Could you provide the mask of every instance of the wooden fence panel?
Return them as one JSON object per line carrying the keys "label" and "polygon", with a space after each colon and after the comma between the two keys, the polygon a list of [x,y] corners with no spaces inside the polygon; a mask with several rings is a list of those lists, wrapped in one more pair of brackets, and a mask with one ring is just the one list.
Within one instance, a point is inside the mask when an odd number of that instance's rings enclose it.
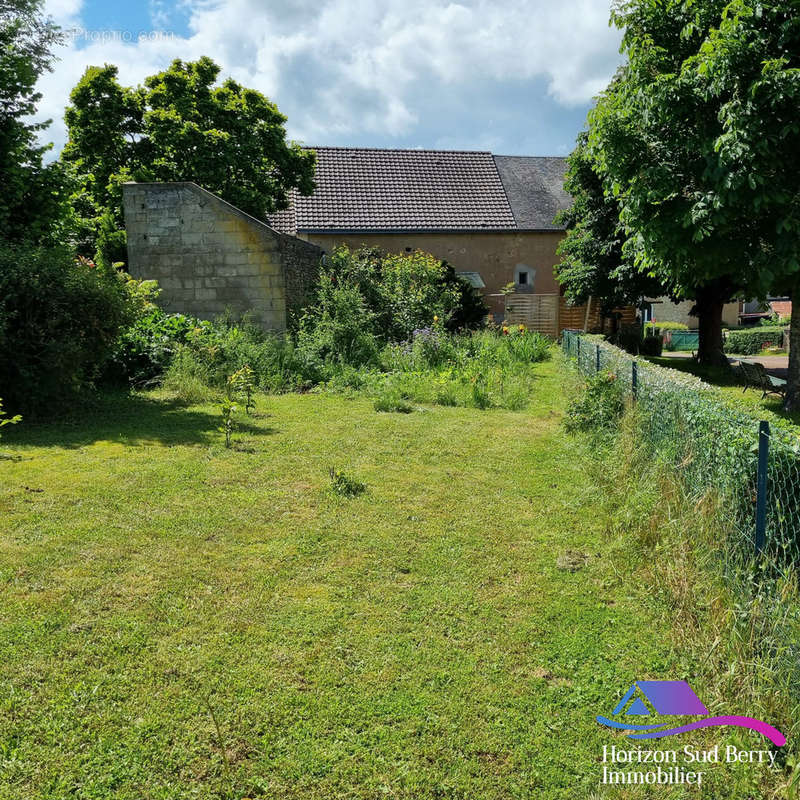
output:
{"label": "wooden fence panel", "polygon": [[531,294],[515,293],[508,296],[506,303],[505,323],[509,325],[524,324],[528,329],[537,331],[550,337],[557,338],[559,331],[558,324],[559,296],[555,294]]}

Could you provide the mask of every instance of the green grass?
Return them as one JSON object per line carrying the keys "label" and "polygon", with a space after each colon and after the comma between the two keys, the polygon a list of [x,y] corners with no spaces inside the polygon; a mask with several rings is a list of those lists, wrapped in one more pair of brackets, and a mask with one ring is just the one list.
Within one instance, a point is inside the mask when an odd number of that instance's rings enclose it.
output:
{"label": "green grass", "polygon": [[[2,446],[22,459],[0,462],[0,798],[174,800],[181,798],[586,798],[597,786],[603,744],[627,742],[596,724],[635,678],[692,676],[693,666],[671,644],[668,601],[652,599],[629,550],[609,538],[600,485],[584,467],[580,447],[560,427],[563,399],[557,361],[535,366],[533,399],[525,412],[429,407],[407,414],[376,413],[370,399],[321,395],[259,396],[256,411],[225,450],[216,406],[176,407],[162,394],[105,397],[85,420],[6,427]],[[331,467],[367,487],[359,496],[341,497],[331,490]]]}
{"label": "green grass", "polygon": [[[800,411],[788,413],[782,409],[782,398],[777,395],[769,395],[761,400],[762,391],[750,388],[743,392],[744,386],[729,368],[700,365],[692,359],[661,357],[648,357],[647,360],[664,367],[691,374],[718,388],[720,395],[730,404],[761,415],[765,419],[778,418],[800,426]],[[742,356],[742,358],[754,358],[751,356]]]}

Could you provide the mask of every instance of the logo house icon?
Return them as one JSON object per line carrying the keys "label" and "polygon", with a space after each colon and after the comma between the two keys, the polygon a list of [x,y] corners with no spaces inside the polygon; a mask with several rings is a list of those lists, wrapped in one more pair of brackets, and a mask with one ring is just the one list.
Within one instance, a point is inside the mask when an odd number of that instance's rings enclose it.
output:
{"label": "logo house icon", "polygon": [[[648,739],[659,738],[701,728],[727,725],[748,728],[761,734],[778,746],[785,744],[786,739],[780,731],[764,722],[750,717],[740,716],[709,716],[709,711],[685,681],[662,681],[643,680],[634,682],[613,710],[611,716],[623,716],[623,720],[613,720],[600,714],[596,718],[599,723],[608,727],[628,731],[628,739]],[[644,717],[654,717],[659,715],[704,717],[673,728],[671,722],[655,722],[651,724],[640,724]]]}

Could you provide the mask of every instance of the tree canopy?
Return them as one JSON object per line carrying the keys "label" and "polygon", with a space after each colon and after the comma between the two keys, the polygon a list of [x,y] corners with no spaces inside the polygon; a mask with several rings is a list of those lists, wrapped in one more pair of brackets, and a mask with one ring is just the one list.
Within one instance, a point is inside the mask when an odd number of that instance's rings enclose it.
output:
{"label": "tree canopy", "polygon": [[[657,279],[673,297],[694,299],[700,322],[699,359],[708,363],[722,361],[721,311],[724,303],[737,296],[762,298],[793,270],[789,256],[779,265],[774,256],[779,249],[793,250],[775,236],[793,216],[786,181],[772,181],[788,154],[787,148],[770,146],[776,138],[791,138],[790,97],[796,105],[796,49],[788,54],[798,26],[787,1],[749,4],[744,0],[709,0],[699,3],[676,0],[625,0],[615,4],[611,20],[624,31],[622,49],[627,61],[590,113],[586,146],[592,165],[602,179],[604,191],[617,202],[625,236],[623,255],[640,271]],[[755,33],[768,17],[773,34]],[[783,96],[773,92],[775,79],[783,86]]]}
{"label": "tree canopy", "polygon": [[41,14],[39,0],[0,0],[0,174],[2,189],[0,196],[0,228],[3,238],[9,241],[39,241],[53,237],[62,217],[64,186],[63,176],[57,164],[43,165],[43,156],[51,146],[38,144],[38,135],[50,122],[35,123],[30,121],[41,95],[34,90],[41,74],[52,69],[51,47],[60,40],[58,28]]}
{"label": "tree canopy", "polygon": [[174,61],[168,69],[146,78],[142,87],[125,87],[118,83],[116,66],[89,67],[72,92],[65,117],[70,137],[61,157],[76,173],[81,187],[73,199],[89,242],[99,236],[102,245],[103,232],[122,229],[119,183],[124,180],[159,181],[193,181],[260,219],[270,212],[287,206],[289,190],[296,187],[303,195],[313,192],[314,154],[286,140],[285,117],[265,96],[230,79],[216,86],[220,68],[206,56],[195,62]]}
{"label": "tree canopy", "polygon": [[[763,297],[767,292],[791,294],[794,305],[800,304],[800,109],[800,21],[796,1],[772,0],[755,3],[733,0],[726,5],[718,26],[710,31],[692,64],[701,79],[706,100],[717,107],[721,131],[714,144],[721,176],[714,184],[713,202],[745,226],[752,241],[753,274],[750,283],[753,295]],[[786,406],[790,409],[800,406],[800,312],[793,308]]]}
{"label": "tree canopy", "polygon": [[577,305],[585,304],[591,298],[597,302],[602,314],[607,316],[614,308],[637,303],[644,295],[657,296],[668,293],[659,282],[637,269],[631,257],[624,252],[625,232],[619,217],[620,211],[616,199],[604,190],[602,178],[597,172],[587,145],[588,134],[584,132],[579,136],[576,148],[567,159],[568,166],[565,181],[565,189],[573,197],[573,206],[557,215],[557,221],[567,227],[566,235],[559,245],[558,252],[562,260],[554,269],[568,301]]}

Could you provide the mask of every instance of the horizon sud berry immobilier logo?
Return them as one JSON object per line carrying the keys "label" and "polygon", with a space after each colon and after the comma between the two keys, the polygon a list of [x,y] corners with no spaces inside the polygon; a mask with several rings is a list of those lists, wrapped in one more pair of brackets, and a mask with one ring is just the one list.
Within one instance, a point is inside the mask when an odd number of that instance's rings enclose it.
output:
{"label": "horizon sud berry immobilier logo", "polygon": [[[627,748],[603,745],[603,772],[601,783],[684,784],[702,785],[703,771],[684,767],[721,763],[755,763],[773,766],[777,755],[775,748],[785,746],[786,738],[779,730],[763,721],[748,716],[728,715],[713,716],[685,680],[640,680],[634,682],[614,708],[609,717],[599,715],[595,718],[601,725],[626,732],[627,738],[638,741],[664,738],[704,728],[732,726],[755,731],[774,745],[765,749],[745,750],[729,744],[721,750],[719,744],[703,751],[687,743],[681,750]],[[622,771],[608,766],[613,765],[642,765],[638,770]],[[676,724],[675,717],[691,718]],[[660,715],[669,716],[668,720],[656,721]],[[646,716],[654,720],[651,724],[644,724]]]}

